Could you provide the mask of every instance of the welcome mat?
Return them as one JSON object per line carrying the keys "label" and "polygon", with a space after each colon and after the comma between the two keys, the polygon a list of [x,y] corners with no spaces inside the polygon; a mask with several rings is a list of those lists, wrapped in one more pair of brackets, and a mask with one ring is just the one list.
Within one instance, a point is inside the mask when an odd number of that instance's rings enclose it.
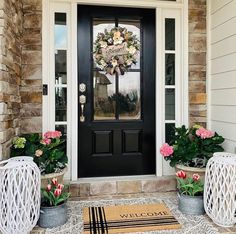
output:
{"label": "welcome mat", "polygon": [[111,234],[133,232],[153,231],[158,230],[178,229],[182,227],[179,223],[171,213],[168,207],[162,203],[158,203],[160,204],[128,205],[109,206],[101,207],[87,207],[83,209],[84,234],[94,234],[107,233]]}

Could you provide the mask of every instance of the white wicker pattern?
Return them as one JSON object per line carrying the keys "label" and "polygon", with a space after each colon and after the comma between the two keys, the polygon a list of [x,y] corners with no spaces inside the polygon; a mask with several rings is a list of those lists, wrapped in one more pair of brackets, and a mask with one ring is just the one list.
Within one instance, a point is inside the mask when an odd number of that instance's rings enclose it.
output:
{"label": "white wicker pattern", "polygon": [[223,152],[221,153],[215,153],[213,157],[209,160],[206,169],[205,181],[204,194],[204,204],[205,210],[208,215],[214,222],[220,226],[227,227],[233,226],[236,222],[235,211],[236,213],[236,155],[228,153]]}
{"label": "white wicker pattern", "polygon": [[6,234],[25,234],[32,230],[36,224],[39,217],[40,207],[40,171],[36,164],[32,161],[34,160],[30,157],[17,157],[4,161],[0,162],[0,231]]}

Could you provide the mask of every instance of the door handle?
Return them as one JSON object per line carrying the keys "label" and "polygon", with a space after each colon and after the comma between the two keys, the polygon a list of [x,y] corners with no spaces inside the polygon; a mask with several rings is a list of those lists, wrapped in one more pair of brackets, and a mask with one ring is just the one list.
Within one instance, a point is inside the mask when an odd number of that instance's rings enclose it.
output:
{"label": "door handle", "polygon": [[84,108],[86,101],[86,96],[84,95],[80,95],[79,100],[81,109],[80,122],[84,122],[85,120],[84,112]]}

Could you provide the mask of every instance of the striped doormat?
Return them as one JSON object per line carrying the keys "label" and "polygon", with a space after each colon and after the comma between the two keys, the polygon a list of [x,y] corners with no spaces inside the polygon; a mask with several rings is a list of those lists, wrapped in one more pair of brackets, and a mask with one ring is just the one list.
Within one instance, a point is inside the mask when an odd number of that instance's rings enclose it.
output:
{"label": "striped doormat", "polygon": [[163,203],[158,203],[160,204],[130,205],[107,206],[103,207],[88,207],[84,208],[83,212],[84,230],[84,234],[104,234],[108,233],[111,234],[122,233],[135,232],[152,231],[159,230],[178,229],[182,227],[179,223],[171,213],[168,207]]}

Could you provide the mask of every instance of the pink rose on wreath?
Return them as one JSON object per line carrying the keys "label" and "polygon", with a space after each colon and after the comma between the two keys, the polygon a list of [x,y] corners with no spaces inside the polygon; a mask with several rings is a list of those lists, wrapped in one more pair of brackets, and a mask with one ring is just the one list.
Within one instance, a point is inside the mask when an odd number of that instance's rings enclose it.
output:
{"label": "pink rose on wreath", "polygon": [[173,147],[168,144],[169,143],[164,143],[160,149],[160,153],[165,157],[167,157],[173,154],[174,150]]}
{"label": "pink rose on wreath", "polygon": [[202,127],[197,130],[196,131],[196,135],[200,137],[202,139],[210,138],[214,136],[215,134],[215,132],[213,131],[208,130]]}
{"label": "pink rose on wreath", "polygon": [[60,131],[49,131],[45,133],[44,136],[45,138],[49,138],[53,139],[56,138],[60,138],[62,135]]}

